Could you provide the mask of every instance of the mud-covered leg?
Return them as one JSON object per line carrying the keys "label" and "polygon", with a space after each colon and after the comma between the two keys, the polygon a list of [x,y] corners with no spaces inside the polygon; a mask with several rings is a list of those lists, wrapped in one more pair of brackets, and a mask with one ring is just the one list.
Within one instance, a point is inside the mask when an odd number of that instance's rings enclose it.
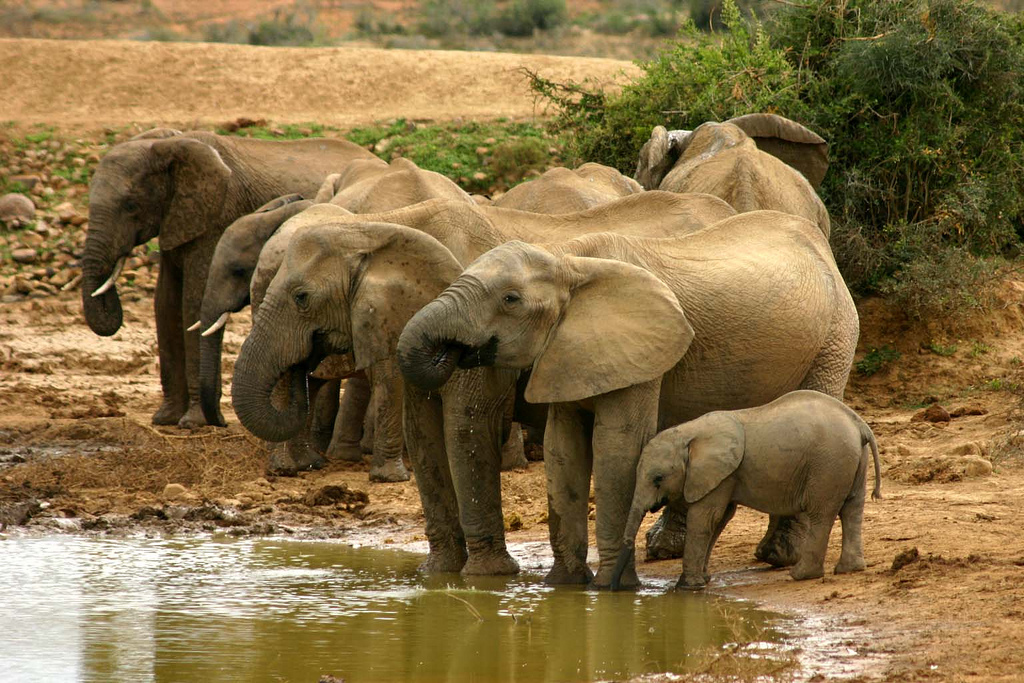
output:
{"label": "mud-covered leg", "polygon": [[375,363],[369,374],[372,388],[371,393],[375,411],[373,453],[370,460],[371,466],[369,476],[370,482],[397,482],[409,480],[410,475],[403,462],[405,447],[402,435],[402,400],[403,384],[395,362],[389,359]]}
{"label": "mud-covered leg", "polygon": [[554,558],[553,566],[544,579],[547,584],[590,584],[593,580],[593,574],[586,562],[588,537],[587,524],[591,469],[593,462],[591,444],[593,421],[592,415],[583,411],[574,404],[560,403],[549,406],[544,442],[549,514],[549,535]]}
{"label": "mud-covered leg", "polygon": [[649,561],[682,557],[686,534],[686,515],[685,511],[673,509],[672,507],[666,507],[659,518],[646,534],[646,546],[645,559]]}
{"label": "mud-covered leg", "polygon": [[425,532],[429,546],[429,555],[419,569],[426,572],[459,572],[467,560],[466,542],[459,522],[458,509],[446,451],[441,396],[437,393],[426,392],[408,385],[403,393],[403,422],[405,442],[409,444],[409,452],[425,518]]}
{"label": "mud-covered leg", "polygon": [[779,517],[772,515],[769,519],[769,526],[763,538],[759,543],[755,552],[756,558],[776,567],[792,566],[798,561],[802,540],[806,532],[806,527],[799,519],[792,517]]}
{"label": "mud-covered leg", "polygon": [[189,398],[186,376],[181,284],[182,274],[180,266],[171,258],[165,258],[161,264],[158,275],[154,302],[161,386],[163,395],[163,402],[152,418],[152,423],[158,425],[176,425],[187,410]]}
{"label": "mud-covered leg", "polygon": [[319,453],[326,453],[331,440],[339,408],[339,400],[341,380],[337,379],[326,380],[324,386],[320,388],[315,401],[310,401],[312,412],[310,427],[310,446]]}
{"label": "mud-covered leg", "polygon": [[824,561],[831,529],[837,516],[837,510],[810,510],[797,517],[806,524],[807,530],[799,555],[797,563],[791,568],[790,575],[796,580],[820,578],[824,575]]}
{"label": "mud-covered leg", "polygon": [[[321,469],[326,463],[325,458],[312,447],[310,441],[310,430],[314,412],[309,410],[304,428],[295,436],[287,441],[282,448],[275,449],[271,453],[268,465],[268,473],[279,476],[293,476],[302,471]],[[315,403],[325,381],[307,376],[307,388],[310,406]],[[275,389],[275,395],[283,402],[287,402],[287,387],[290,379],[286,377]]]}
{"label": "mud-covered leg", "polygon": [[363,433],[364,418],[370,401],[370,383],[364,372],[346,379],[331,441],[326,454],[329,459],[334,460],[362,462],[360,443]]}
{"label": "mud-covered leg", "polygon": [[[207,421],[202,409],[200,393],[200,331],[196,330],[190,332],[186,329],[200,318],[201,305],[210,264],[218,235],[208,234],[201,238],[182,247],[183,255],[183,264],[181,288],[182,292],[181,312],[182,316],[182,339],[184,347],[184,368],[189,404],[185,412],[179,420],[178,427],[186,429],[195,429],[206,425]],[[218,414],[218,427],[225,424],[223,416]]]}

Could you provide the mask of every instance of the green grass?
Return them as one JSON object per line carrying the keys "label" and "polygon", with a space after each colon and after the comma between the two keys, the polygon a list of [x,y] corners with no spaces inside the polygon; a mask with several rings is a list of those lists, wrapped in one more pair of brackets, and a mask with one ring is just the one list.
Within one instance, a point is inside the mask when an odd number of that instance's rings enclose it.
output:
{"label": "green grass", "polygon": [[932,339],[927,348],[934,354],[946,357],[953,356],[958,349],[958,345],[954,343],[955,344],[944,345]]}
{"label": "green grass", "polygon": [[860,360],[854,364],[857,372],[865,376],[871,376],[887,367],[897,360],[902,355],[899,351],[888,345],[884,345],[878,348],[873,348]]}
{"label": "green grass", "polygon": [[324,137],[328,131],[337,131],[338,129],[317,123],[308,122],[296,124],[266,125],[250,126],[231,131],[224,128],[216,128],[215,133],[223,135],[230,135],[270,140],[288,140],[315,137]]}
{"label": "green grass", "polygon": [[973,341],[970,353],[970,358],[976,358],[982,355],[987,354],[990,350],[989,346],[981,342]]}

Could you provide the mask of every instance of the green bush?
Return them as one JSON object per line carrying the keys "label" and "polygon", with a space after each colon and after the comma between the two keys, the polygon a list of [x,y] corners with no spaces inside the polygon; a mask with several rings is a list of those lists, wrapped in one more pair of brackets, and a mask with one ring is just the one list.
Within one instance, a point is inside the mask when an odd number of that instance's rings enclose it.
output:
{"label": "green bush", "polygon": [[549,30],[565,23],[567,18],[566,0],[514,0],[497,18],[495,24],[498,31],[508,36],[531,36],[535,30]]}
{"label": "green bush", "polygon": [[457,34],[472,35],[490,34],[494,29],[494,3],[490,0],[425,0],[420,6],[420,19],[418,23],[419,32],[429,37],[436,38]]}
{"label": "green bush", "polygon": [[324,31],[317,21],[315,10],[301,9],[277,9],[272,17],[255,23],[244,23],[234,20],[224,23],[212,23],[202,27],[203,41],[209,42],[235,43],[268,46],[306,46],[324,43],[323,37]]}
{"label": "green bush", "polygon": [[601,161],[632,173],[639,150],[654,125],[690,129],[702,123],[757,111],[774,112],[804,123],[830,141],[831,167],[819,192],[831,213],[835,254],[850,284],[861,291],[904,292],[911,314],[928,315],[978,300],[976,295],[927,296],[963,285],[969,288],[986,280],[986,267],[974,257],[990,257],[1018,245],[1024,232],[1024,20],[966,0],[828,0],[782,4],[761,23],[744,19],[734,0],[723,1],[721,35],[703,36],[692,24],[655,59],[640,64],[644,73],[618,94],[606,95],[586,84],[556,83],[533,77],[533,87],[560,107],[559,126],[569,134],[568,150],[575,159]]}

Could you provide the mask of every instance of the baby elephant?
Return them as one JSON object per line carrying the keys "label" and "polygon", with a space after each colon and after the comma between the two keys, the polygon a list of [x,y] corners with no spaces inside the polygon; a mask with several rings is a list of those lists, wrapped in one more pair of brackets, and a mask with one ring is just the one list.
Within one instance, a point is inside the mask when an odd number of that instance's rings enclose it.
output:
{"label": "baby elephant", "polygon": [[639,461],[634,495],[611,588],[616,589],[623,569],[630,564],[636,536],[645,513],[673,505],[687,516],[682,571],[677,588],[699,589],[707,585],[709,553],[739,503],[776,516],[797,516],[805,530],[796,564],[790,574],[797,580],[823,577],[825,554],[830,533],[837,514],[842,521],[842,553],[834,572],[843,573],[864,570],[861,531],[869,445],[874,459],[875,483],[872,498],[880,498],[879,462],[876,442],[870,427],[852,410],[834,398],[815,391],[798,390],[757,408],[713,412],[660,433],[644,447]]}

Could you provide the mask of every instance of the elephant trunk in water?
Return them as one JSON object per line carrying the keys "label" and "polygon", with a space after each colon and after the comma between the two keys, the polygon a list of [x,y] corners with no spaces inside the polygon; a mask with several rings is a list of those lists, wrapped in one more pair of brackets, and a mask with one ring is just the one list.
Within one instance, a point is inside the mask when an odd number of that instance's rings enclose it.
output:
{"label": "elephant trunk in water", "polygon": [[[285,441],[296,435],[305,425],[307,412],[306,374],[304,364],[312,349],[308,349],[296,361],[290,361],[276,350],[281,345],[272,343],[271,334],[280,334],[281,326],[271,324],[261,308],[262,324],[256,324],[243,344],[235,365],[232,388],[232,401],[235,412],[243,426],[259,438],[274,442]],[[287,407],[282,411],[275,407],[271,401],[271,396],[275,386],[288,370],[291,378]]]}
{"label": "elephant trunk in water", "polygon": [[612,591],[621,589],[621,578],[625,570],[629,566],[635,555],[635,541],[641,523],[646,513],[646,509],[634,502],[628,517],[623,536],[623,543],[612,574],[611,585]]}
{"label": "elephant trunk in water", "polygon": [[448,305],[443,299],[435,299],[413,316],[406,325],[399,339],[397,350],[398,365],[406,379],[419,388],[429,391],[436,390],[445,384],[458,365],[467,346],[455,341],[456,335],[444,322],[453,318]]}
{"label": "elephant trunk in water", "polygon": [[117,256],[116,247],[107,243],[98,227],[91,229],[87,237],[82,262],[83,275],[81,288],[84,314],[89,327],[97,334],[103,336],[111,336],[119,330],[123,321],[123,312],[115,284],[116,279],[124,262],[124,256]]}

